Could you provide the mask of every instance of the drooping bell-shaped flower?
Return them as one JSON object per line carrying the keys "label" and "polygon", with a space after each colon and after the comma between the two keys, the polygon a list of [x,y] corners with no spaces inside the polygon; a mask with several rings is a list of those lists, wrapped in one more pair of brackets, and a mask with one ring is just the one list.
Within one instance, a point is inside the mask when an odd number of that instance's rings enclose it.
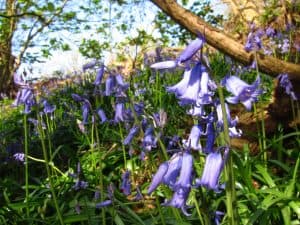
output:
{"label": "drooping bell-shaped flower", "polygon": [[98,63],[98,60],[95,59],[93,60],[92,61],[87,63],[82,66],[82,69],[84,73],[86,70],[94,68]]}
{"label": "drooping bell-shaped flower", "polygon": [[168,169],[168,162],[163,162],[165,163],[162,163],[159,167],[157,171],[153,177],[150,185],[148,189],[148,194],[150,195],[163,181],[165,175]]}
{"label": "drooping bell-shaped flower", "polygon": [[126,116],[125,104],[123,102],[120,102],[116,103],[115,107],[115,111],[114,122],[116,123],[124,121]]}
{"label": "drooping bell-shaped flower", "polygon": [[181,92],[179,96],[177,97],[180,99],[180,103],[183,105],[190,104],[196,104],[199,97],[200,92],[201,88],[201,84],[200,86],[202,71],[203,67],[201,63],[198,63],[192,68],[186,88],[183,90],[181,90],[185,92]]}
{"label": "drooping bell-shaped flower", "polygon": [[178,176],[180,172],[180,170],[182,166],[182,153],[175,153],[168,162],[168,167],[167,171],[164,175],[163,179],[163,183],[169,186],[170,187],[174,187],[175,184]]}
{"label": "drooping bell-shaped flower", "polygon": [[226,101],[233,104],[238,104],[236,103],[240,102],[245,106],[247,110],[251,110],[252,104],[254,102],[258,101],[258,96],[262,94],[262,89],[260,89],[260,78],[258,75],[256,80],[251,85],[246,83],[238,77],[236,76],[231,76],[226,78],[225,79],[225,86],[228,91],[234,95],[234,96],[226,98]]}
{"label": "drooping bell-shaped flower", "polygon": [[150,67],[150,68],[159,70],[162,69],[171,69],[176,67],[177,66],[177,62],[175,61],[170,60],[168,61],[164,61],[152,64]]}
{"label": "drooping bell-shaped flower", "polygon": [[114,91],[114,89],[116,85],[116,83],[115,76],[110,75],[106,80],[105,85],[105,94],[106,96],[110,96]]}
{"label": "drooping bell-shaped flower", "polygon": [[135,126],[137,125],[133,126],[130,130],[129,133],[125,139],[124,138],[123,144],[125,145],[129,145],[134,137],[139,133],[139,126]]}
{"label": "drooping bell-shaped flower", "polygon": [[177,59],[178,63],[180,64],[185,62],[191,59],[203,46],[205,42],[204,37],[200,36],[198,38],[190,42],[187,47],[183,50]]}
{"label": "drooping bell-shaped flower", "polygon": [[148,127],[145,132],[144,137],[142,143],[143,148],[148,151],[150,151],[153,147],[155,148],[157,143],[157,139],[154,134],[154,130],[153,127]]}
{"label": "drooping bell-shaped flower", "polygon": [[188,140],[184,141],[184,145],[185,143],[186,147],[190,147],[191,149],[198,150],[202,150],[202,147],[200,141],[200,137],[205,134],[203,126],[203,124],[197,124],[192,127]]}
{"label": "drooping bell-shaped flower", "polygon": [[190,215],[187,211],[187,207],[186,202],[190,192],[191,188],[178,188],[174,193],[171,199],[162,204],[164,206],[172,206],[172,207],[181,209],[183,213],[187,216],[191,216]]}
{"label": "drooping bell-shaped flower", "polygon": [[292,96],[290,97],[294,100],[297,100],[297,97],[294,91],[293,90],[293,86],[290,80],[289,79],[288,74],[281,74],[277,76],[277,78],[279,82],[279,86],[285,89],[286,94]]}
{"label": "drooping bell-shaped flower", "polygon": [[216,138],[216,134],[215,130],[214,123],[213,121],[208,121],[208,122],[206,126],[206,136],[207,136],[206,140],[206,144],[204,150],[205,153],[209,153],[213,152],[215,140]]}
{"label": "drooping bell-shaped flower", "polygon": [[127,196],[131,194],[131,185],[130,176],[130,172],[131,171],[127,170],[122,174],[122,183],[120,188],[123,193]]}
{"label": "drooping bell-shaped flower", "polygon": [[91,107],[89,102],[88,101],[84,101],[83,105],[82,106],[82,114],[83,120],[82,122],[84,125],[88,124],[88,119],[90,110],[90,106]]}
{"label": "drooping bell-shaped flower", "polygon": [[100,108],[98,108],[97,111],[97,113],[101,121],[101,124],[107,122],[105,121],[109,121],[108,120],[104,111],[105,110],[103,110]]}
{"label": "drooping bell-shaped flower", "polygon": [[183,95],[188,86],[189,80],[191,75],[192,69],[186,69],[183,75],[183,79],[178,83],[176,85],[169,87],[166,88],[168,92],[174,93],[176,96],[180,96]]}
{"label": "drooping bell-shaped flower", "polygon": [[180,174],[175,184],[175,189],[182,188],[190,188],[191,186],[193,170],[193,156],[189,153],[191,152],[187,151],[183,153],[182,158],[180,173]]}
{"label": "drooping bell-shaped flower", "polygon": [[[229,134],[230,137],[239,137],[242,135],[242,131],[241,130],[236,128],[236,126],[238,122],[238,117],[236,116],[233,120],[230,115],[230,110],[227,103],[225,103],[225,107],[227,122],[228,122]],[[217,128],[219,131],[223,131],[224,127],[224,122],[222,108],[220,103],[218,101],[216,105],[217,119]]]}
{"label": "drooping bell-shaped flower", "polygon": [[112,200],[108,199],[109,200],[105,200],[99,203],[97,203],[95,207],[98,209],[104,207],[108,206],[112,204]]}
{"label": "drooping bell-shaped flower", "polygon": [[47,100],[44,100],[43,102],[44,110],[43,108],[44,113],[49,114],[51,114],[55,111],[56,107],[55,105],[51,105]]}
{"label": "drooping bell-shaped flower", "polygon": [[115,77],[118,87],[119,86],[125,90],[129,87],[129,84],[125,82],[124,83],[123,76],[119,74],[118,73]]}
{"label": "drooping bell-shaped flower", "polygon": [[226,148],[223,157],[219,149],[215,152],[212,152],[207,155],[205,164],[201,179],[197,179],[196,182],[197,185],[200,185],[212,190],[218,190],[218,184],[220,175],[223,169],[226,162],[229,151],[229,150],[230,149]]}
{"label": "drooping bell-shaped flower", "polygon": [[105,71],[104,66],[104,65],[103,63],[97,72],[96,77],[94,82],[94,86],[95,84],[96,86],[101,84],[102,79]]}

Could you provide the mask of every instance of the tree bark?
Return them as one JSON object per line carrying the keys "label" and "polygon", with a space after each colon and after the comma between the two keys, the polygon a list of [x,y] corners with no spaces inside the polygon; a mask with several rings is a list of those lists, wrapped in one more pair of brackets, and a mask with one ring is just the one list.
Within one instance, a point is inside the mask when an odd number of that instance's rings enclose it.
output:
{"label": "tree bark", "polygon": [[14,64],[15,58],[12,54],[12,40],[16,27],[16,19],[15,17],[11,17],[9,16],[16,14],[15,0],[7,0],[6,3],[6,13],[9,18],[2,18],[1,24],[2,32],[1,30],[0,45],[0,92],[4,94],[9,95],[13,93],[14,87],[13,80]]}
{"label": "tree bark", "polygon": [[[255,53],[249,53],[244,50],[244,46],[219,29],[215,28],[208,24],[202,19],[196,15],[182,7],[174,0],[150,0],[164,12],[180,25],[184,27],[191,32],[195,34],[199,32],[204,35],[208,44],[212,46],[226,54],[230,56],[234,59],[246,65],[250,65],[255,58]],[[256,57],[259,70],[274,77],[281,73],[285,73],[289,74],[290,79],[300,81],[300,65],[287,62],[281,60],[274,57],[268,56],[258,52]]]}

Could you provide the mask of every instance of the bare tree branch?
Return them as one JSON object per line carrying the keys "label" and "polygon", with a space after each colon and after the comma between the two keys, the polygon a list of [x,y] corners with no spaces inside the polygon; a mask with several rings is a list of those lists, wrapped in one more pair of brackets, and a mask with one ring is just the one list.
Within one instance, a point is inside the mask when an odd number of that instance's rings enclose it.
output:
{"label": "bare tree branch", "polygon": [[[236,60],[242,63],[247,65],[251,64],[255,57],[254,53],[249,53],[244,50],[244,46],[226,34],[222,31],[213,27],[200,18],[196,15],[182,7],[174,0],[150,0],[157,6],[179,24],[184,27],[191,32],[195,34],[199,32],[205,35],[207,42],[212,46],[230,56]],[[257,63],[260,71],[271,75],[276,76],[281,73],[285,73],[289,74],[290,78],[296,80],[300,81],[300,65],[287,62],[281,60],[276,58],[259,53],[257,53]]]}

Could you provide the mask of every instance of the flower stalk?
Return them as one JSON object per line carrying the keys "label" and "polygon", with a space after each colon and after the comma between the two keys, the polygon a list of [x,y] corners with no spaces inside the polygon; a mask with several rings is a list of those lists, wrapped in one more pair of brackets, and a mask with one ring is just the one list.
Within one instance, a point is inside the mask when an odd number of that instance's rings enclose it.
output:
{"label": "flower stalk", "polygon": [[[235,225],[239,224],[237,208],[237,204],[235,186],[235,180],[233,166],[233,162],[232,155],[230,151],[232,151],[232,149],[229,150],[227,162],[225,166],[225,172],[226,194],[226,201],[227,215],[229,222],[230,225]],[[230,142],[229,129],[225,104],[225,100],[222,87],[218,84],[218,93],[222,110],[223,115],[223,119],[224,129],[223,134],[221,137],[221,146],[225,146],[230,148]]]}

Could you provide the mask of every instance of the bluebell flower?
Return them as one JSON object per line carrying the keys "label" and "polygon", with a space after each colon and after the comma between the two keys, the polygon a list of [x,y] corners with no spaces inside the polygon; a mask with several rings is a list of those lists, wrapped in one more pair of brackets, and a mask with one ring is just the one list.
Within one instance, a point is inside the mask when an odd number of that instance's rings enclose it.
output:
{"label": "bluebell flower", "polygon": [[110,200],[105,200],[101,202],[96,204],[95,206],[97,209],[108,206],[112,204],[112,200],[108,199]]}
{"label": "bluebell flower", "polygon": [[227,99],[226,100],[226,101],[233,104],[238,104],[236,103],[240,102],[245,106],[247,110],[251,110],[252,104],[254,102],[258,101],[258,96],[262,94],[262,89],[260,89],[260,78],[258,75],[256,80],[250,85],[240,79],[239,77],[235,76],[231,76],[226,78],[225,79],[225,85],[227,90],[235,96],[225,98]]}
{"label": "bluebell flower", "polygon": [[167,120],[167,113],[162,109],[160,109],[158,113],[154,113],[153,116],[155,123],[155,127],[159,127],[163,128],[166,124]]}
{"label": "bluebell flower", "polygon": [[15,72],[13,76],[14,80],[14,83],[19,86],[21,87],[25,87],[28,86],[28,85],[24,79],[19,73]]}
{"label": "bluebell flower", "polygon": [[153,177],[149,187],[148,188],[148,194],[150,195],[163,181],[164,177],[167,172],[168,168],[168,162],[163,162],[165,163],[162,163],[159,167],[157,171]]}
{"label": "bluebell flower", "polygon": [[193,69],[186,69],[183,75],[183,79],[178,83],[176,85],[169,87],[167,87],[167,91],[170,92],[175,93],[176,96],[181,96],[185,91],[187,89],[191,74],[192,70]]}
{"label": "bluebell flower", "polygon": [[154,130],[153,127],[148,127],[145,132],[144,135],[143,142],[142,140],[142,145],[145,150],[150,151],[153,147],[155,148],[157,143],[157,139],[154,134]]}
{"label": "bluebell flower", "polygon": [[55,111],[56,107],[55,105],[51,105],[47,100],[44,100],[43,102],[44,110],[43,108],[44,113],[49,114],[51,114]]}
{"label": "bluebell flower", "polygon": [[266,32],[265,32],[268,38],[269,37],[270,38],[271,36],[271,38],[275,36],[276,32],[275,31],[272,27],[268,27],[266,30]]}
{"label": "bluebell flower", "polygon": [[84,98],[77,94],[73,93],[72,92],[71,96],[73,99],[74,100],[78,102],[83,102],[84,100]]}
{"label": "bluebell flower", "polygon": [[139,133],[139,126],[135,126],[137,125],[133,126],[130,130],[129,133],[125,139],[124,138],[123,144],[125,145],[129,145],[134,137]]}
{"label": "bluebell flower", "polygon": [[205,42],[205,41],[203,36],[199,36],[198,38],[190,42],[187,47],[183,50],[177,59],[178,63],[183,63],[191,59],[203,46]]}
{"label": "bluebell flower", "polygon": [[125,121],[126,114],[125,105],[123,102],[117,102],[115,106],[115,111],[114,122],[116,123]]}
{"label": "bluebell flower", "polygon": [[83,189],[86,189],[88,186],[88,182],[84,181],[78,179],[75,183],[76,184],[72,187],[76,190]]}
{"label": "bluebell flower", "polygon": [[185,89],[183,89],[176,93],[178,98],[180,99],[180,103],[183,105],[190,104],[195,104],[198,102],[199,96],[201,89],[201,76],[204,68],[205,68],[201,63],[197,63],[192,69],[191,73],[190,74],[188,82]]}
{"label": "bluebell flower", "polygon": [[204,168],[201,179],[196,179],[196,184],[199,185],[203,186],[209,189],[217,191],[219,187],[218,186],[219,178],[222,171],[226,162],[229,151],[229,150],[230,149],[226,148],[223,157],[222,155],[220,151],[221,150],[218,150],[214,152],[209,153],[207,157],[206,156],[206,160]]}
{"label": "bluebell flower", "polygon": [[263,45],[261,39],[263,32],[262,30],[258,30],[257,32],[253,32],[253,31],[248,34],[246,42],[244,47],[245,51],[249,52],[252,51],[257,51],[261,49],[262,49]]}
{"label": "bluebell flower", "polygon": [[86,70],[94,68],[98,63],[98,60],[95,59],[93,60],[92,61],[87,63],[82,66],[82,69],[84,73]]}
{"label": "bluebell flower", "polygon": [[290,49],[290,44],[289,39],[285,38],[285,40],[284,38],[281,44],[280,43],[278,47],[280,48],[281,52],[281,53],[285,54],[283,53],[288,53]]}
{"label": "bluebell flower", "polygon": [[16,161],[23,162],[25,161],[25,154],[23,153],[15,153],[13,156],[13,157]]}
{"label": "bluebell flower", "polygon": [[143,195],[138,185],[136,188],[136,194],[134,198],[135,201],[139,201],[143,199]]}
{"label": "bluebell flower", "polygon": [[105,71],[104,66],[104,64],[102,64],[100,68],[97,72],[96,77],[94,83],[94,85],[100,85],[102,81],[103,76]]}
{"label": "bluebell flower", "polygon": [[208,121],[207,125],[206,126],[206,132],[205,132],[207,137],[206,140],[206,144],[204,150],[205,153],[209,153],[213,152],[214,142],[215,144],[216,134],[214,124],[214,122],[212,121]]}
{"label": "bluebell flower", "polygon": [[88,119],[91,105],[90,105],[89,101],[84,101],[84,104],[82,106],[82,115],[83,119],[82,123],[85,125],[88,124]]}
{"label": "bluebell flower", "polygon": [[[241,130],[236,128],[236,126],[238,122],[238,118],[237,116],[233,119],[232,119],[230,114],[230,110],[227,103],[225,103],[225,107],[227,120],[228,124],[229,132],[229,136],[232,137],[239,137],[242,135],[242,131]],[[216,104],[217,120],[217,125],[216,123],[217,128],[219,131],[223,131],[224,128],[223,115],[221,104],[219,102]]]}
{"label": "bluebell flower", "polygon": [[171,69],[176,67],[177,66],[177,62],[175,61],[169,60],[171,61],[166,61],[155,63],[150,66],[150,68],[159,70],[162,69]]}
{"label": "bluebell flower", "polygon": [[110,75],[110,76],[107,77],[105,84],[105,94],[106,96],[110,96],[114,91],[114,89],[116,85],[116,83],[115,76]]}
{"label": "bluebell flower", "polygon": [[197,124],[192,127],[188,140],[184,141],[185,146],[195,150],[202,150],[202,147],[200,141],[200,137],[205,134],[204,129],[202,124]]}
{"label": "bluebell flower", "polygon": [[206,113],[204,107],[204,105],[193,105],[189,111],[187,112],[189,115],[201,117],[205,117]]}
{"label": "bluebell flower", "polygon": [[127,170],[122,174],[122,181],[120,189],[121,189],[121,190],[124,194],[125,195],[127,196],[131,194],[131,185],[130,176],[130,172],[131,171]]}
{"label": "bluebell flower", "polygon": [[119,86],[125,90],[129,87],[129,84],[125,82],[124,83],[123,76],[119,74],[118,73],[115,77],[118,87]]}
{"label": "bluebell flower", "polygon": [[101,121],[101,124],[107,122],[105,121],[109,121],[108,120],[104,111],[105,110],[103,110],[100,108],[98,108],[97,111],[97,113]]}
{"label": "bluebell flower", "polygon": [[172,206],[172,207],[181,209],[183,213],[187,216],[191,216],[190,215],[187,211],[186,212],[187,208],[186,202],[190,192],[191,188],[178,188],[174,193],[171,199],[172,200],[167,201],[161,205],[166,206]]}
{"label": "bluebell flower", "polygon": [[182,166],[182,153],[175,153],[168,162],[168,168],[166,173],[164,174],[163,179],[163,183],[167,185],[172,188],[175,184],[178,176],[180,172],[180,170]]}
{"label": "bluebell flower", "polygon": [[298,99],[294,91],[293,90],[293,86],[290,80],[289,79],[288,74],[281,74],[277,76],[277,78],[279,82],[279,86],[285,89],[286,94],[292,96],[290,97],[294,100],[297,100]]}
{"label": "bluebell flower", "polygon": [[193,170],[193,158],[189,151],[187,151],[183,153],[182,158],[180,173],[178,178],[175,184],[175,190],[179,188],[190,188],[191,186]]}

